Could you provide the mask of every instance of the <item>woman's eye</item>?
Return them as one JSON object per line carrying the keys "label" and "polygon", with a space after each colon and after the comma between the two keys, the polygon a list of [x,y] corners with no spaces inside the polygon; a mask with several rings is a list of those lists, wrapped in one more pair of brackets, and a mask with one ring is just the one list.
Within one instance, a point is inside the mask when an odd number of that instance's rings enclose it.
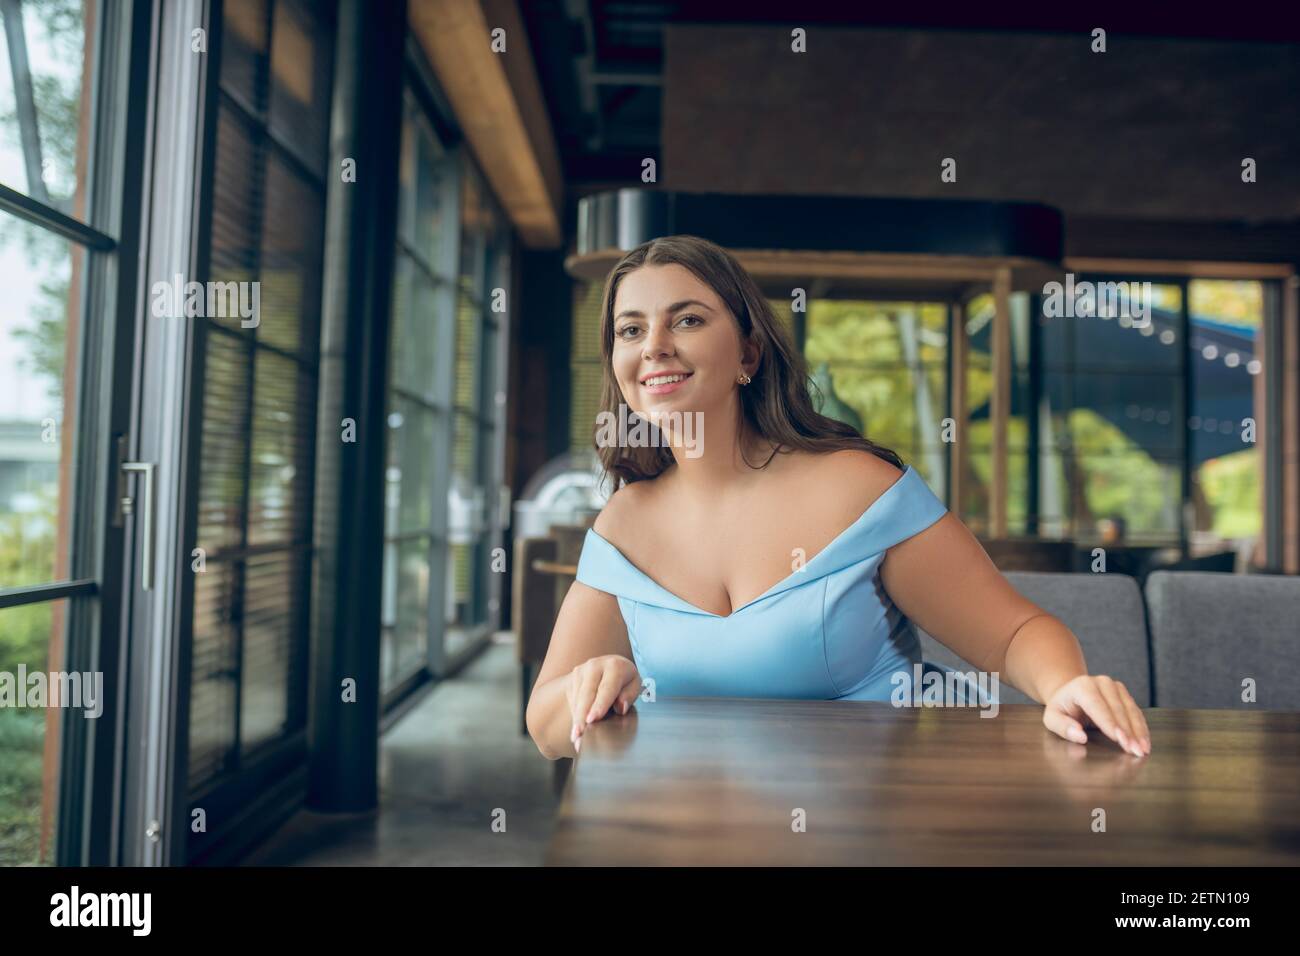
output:
{"label": "woman's eye", "polygon": [[[640,331],[640,327],[630,324],[624,326],[616,331],[616,337],[627,338],[632,337]],[[677,320],[679,324],[688,320],[697,324],[702,324],[703,320],[699,317],[694,315],[686,315],[681,317]],[[628,332],[633,332],[632,336],[627,335]],[[693,324],[687,327],[695,327]]]}

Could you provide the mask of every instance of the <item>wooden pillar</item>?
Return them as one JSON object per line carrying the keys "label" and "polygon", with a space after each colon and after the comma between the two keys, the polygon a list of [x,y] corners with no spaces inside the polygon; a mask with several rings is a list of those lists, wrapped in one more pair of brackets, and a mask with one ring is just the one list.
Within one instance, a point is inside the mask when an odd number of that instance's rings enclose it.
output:
{"label": "wooden pillar", "polygon": [[991,364],[993,383],[990,406],[990,414],[992,429],[991,453],[992,475],[989,503],[989,538],[1005,538],[1007,531],[1008,421],[1010,412],[1011,382],[1013,373],[1011,357],[1010,310],[1011,271],[1004,267],[997,270],[994,277],[993,292],[995,310],[992,329]]}
{"label": "wooden pillar", "polygon": [[959,518],[962,516],[962,509],[967,457],[967,428],[968,424],[966,386],[966,371],[968,344],[966,329],[966,307],[964,302],[958,301],[951,304],[950,343],[950,364],[951,404],[948,413],[955,423],[954,434],[955,440],[949,460],[949,510]]}

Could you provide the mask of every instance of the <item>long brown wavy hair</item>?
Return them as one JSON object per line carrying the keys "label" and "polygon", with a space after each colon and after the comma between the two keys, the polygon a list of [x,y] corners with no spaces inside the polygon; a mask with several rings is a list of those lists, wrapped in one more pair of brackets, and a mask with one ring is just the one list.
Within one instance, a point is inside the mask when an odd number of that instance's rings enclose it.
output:
{"label": "long brown wavy hair", "polygon": [[[776,446],[769,458],[756,468],[764,468],[778,451],[786,453],[796,448],[820,454],[841,449],[867,450],[901,469],[905,466],[897,454],[868,440],[848,424],[820,414],[814,409],[805,359],[785,327],[778,320],[753,278],[725,249],[705,239],[689,234],[652,239],[624,255],[606,278],[601,309],[601,348],[603,363],[601,409],[619,420],[620,404],[627,405],[613,371],[614,308],[617,291],[624,276],[643,265],[680,264],[713,289],[738,322],[742,341],[752,341],[758,347],[758,362],[750,384],[739,387],[742,421],[738,423],[738,436],[744,425]],[[675,462],[671,449],[658,441],[644,447],[600,446],[593,426],[593,442],[607,478],[614,477],[613,492],[624,484],[656,477]]]}

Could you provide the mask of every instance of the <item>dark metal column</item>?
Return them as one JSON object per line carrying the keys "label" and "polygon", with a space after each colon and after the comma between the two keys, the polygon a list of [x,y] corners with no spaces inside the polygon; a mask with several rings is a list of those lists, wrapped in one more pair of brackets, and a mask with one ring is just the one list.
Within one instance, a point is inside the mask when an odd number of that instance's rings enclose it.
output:
{"label": "dark metal column", "polygon": [[[377,806],[380,699],[380,628],[383,551],[387,365],[396,225],[406,14],[404,0],[340,0],[332,115],[322,319],[313,583],[309,809],[352,813]],[[343,182],[343,160],[355,159],[355,182]],[[344,700],[344,683],[355,681],[355,703]],[[352,419],[354,435],[344,435],[346,419]]]}

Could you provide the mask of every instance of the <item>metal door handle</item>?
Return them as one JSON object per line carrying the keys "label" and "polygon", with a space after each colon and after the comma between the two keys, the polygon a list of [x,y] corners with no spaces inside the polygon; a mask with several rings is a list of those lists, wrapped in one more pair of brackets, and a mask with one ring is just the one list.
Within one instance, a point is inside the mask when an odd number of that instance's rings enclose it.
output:
{"label": "metal door handle", "polygon": [[[153,551],[154,539],[153,516],[153,487],[156,462],[121,462],[121,469],[127,472],[137,472],[142,475],[143,489],[143,509],[141,586],[143,590],[151,590],[153,582],[154,560]],[[124,515],[133,513],[133,498],[123,496],[120,501]]]}

